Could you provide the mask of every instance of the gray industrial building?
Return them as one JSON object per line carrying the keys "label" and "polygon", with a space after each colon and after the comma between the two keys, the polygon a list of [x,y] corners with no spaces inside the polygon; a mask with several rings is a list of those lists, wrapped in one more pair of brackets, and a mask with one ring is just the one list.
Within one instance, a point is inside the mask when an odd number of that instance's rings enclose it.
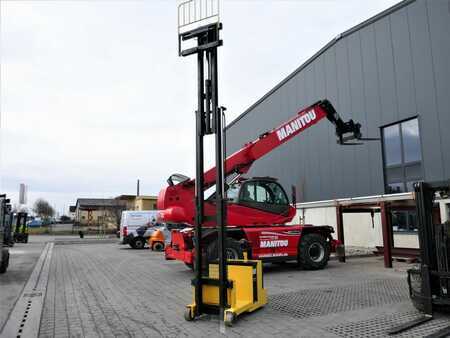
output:
{"label": "gray industrial building", "polygon": [[271,176],[279,178],[286,189],[293,185],[297,186],[298,202],[305,202],[400,192],[411,190],[412,182],[420,180],[440,180],[450,178],[450,2],[446,0],[406,0],[339,35],[227,126],[227,152],[230,154],[265,131],[273,128],[286,121],[302,108],[324,98],[328,98],[345,121],[350,118],[361,123],[364,137],[380,137],[380,141],[372,141],[359,146],[340,146],[336,144],[333,126],[326,120],[311,128],[255,163],[248,176]]}

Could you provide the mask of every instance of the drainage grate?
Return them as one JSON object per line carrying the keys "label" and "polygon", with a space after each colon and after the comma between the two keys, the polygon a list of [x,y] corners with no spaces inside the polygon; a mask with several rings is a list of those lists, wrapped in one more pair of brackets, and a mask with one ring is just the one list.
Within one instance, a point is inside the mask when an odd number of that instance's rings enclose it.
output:
{"label": "drainage grate", "polygon": [[28,298],[37,297],[42,296],[42,292],[32,292],[28,293],[24,293],[23,296],[23,297]]}
{"label": "drainage grate", "polygon": [[295,318],[302,318],[318,316],[322,316],[333,313],[356,310],[368,307],[380,306],[386,304],[401,302],[409,299],[407,283],[403,280],[374,280],[363,282],[346,287],[332,288],[313,290],[306,290],[298,292],[292,292],[276,295],[269,297],[268,308],[291,316]]}
{"label": "drainage grate", "polygon": [[[388,333],[387,332],[390,328],[410,321],[423,315],[416,311],[409,311],[411,312],[398,313],[390,315],[384,315],[367,320],[351,323],[342,324],[337,326],[325,328],[325,330],[341,337],[355,338],[376,337],[389,337]],[[432,334],[449,325],[448,318],[442,318],[438,319],[435,319],[413,328],[390,337],[422,337]]]}

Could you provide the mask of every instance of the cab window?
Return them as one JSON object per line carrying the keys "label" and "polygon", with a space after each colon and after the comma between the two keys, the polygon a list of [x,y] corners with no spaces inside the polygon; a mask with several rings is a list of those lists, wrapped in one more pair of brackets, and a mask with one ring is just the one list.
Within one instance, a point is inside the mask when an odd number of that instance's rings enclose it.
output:
{"label": "cab window", "polygon": [[240,199],[245,202],[252,202],[268,204],[286,205],[288,202],[287,198],[284,192],[278,183],[272,182],[249,182],[244,185],[241,192]]}
{"label": "cab window", "polygon": [[256,202],[255,193],[255,185],[252,183],[246,183],[248,184],[244,184],[244,185],[241,192],[240,197],[241,200],[247,202]]}
{"label": "cab window", "polygon": [[267,190],[271,192],[271,200],[269,203],[277,204],[280,205],[284,205],[289,204],[287,197],[284,191],[278,183],[272,182],[268,182],[270,183],[264,183],[267,188]]}
{"label": "cab window", "polygon": [[232,201],[238,200],[237,199],[239,194],[239,190],[240,186],[239,184],[232,184],[228,187],[227,194],[227,198]]}

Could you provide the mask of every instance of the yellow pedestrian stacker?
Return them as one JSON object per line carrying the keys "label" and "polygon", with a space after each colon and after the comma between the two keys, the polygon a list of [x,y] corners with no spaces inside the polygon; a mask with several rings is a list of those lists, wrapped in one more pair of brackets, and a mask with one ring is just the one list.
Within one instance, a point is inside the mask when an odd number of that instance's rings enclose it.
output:
{"label": "yellow pedestrian stacker", "polygon": [[[196,168],[195,191],[195,231],[193,239],[195,248],[195,277],[192,281],[194,302],[186,307],[185,320],[192,320],[203,314],[218,313],[220,318],[227,325],[231,325],[237,316],[245,312],[251,312],[263,306],[267,301],[266,293],[263,287],[262,261],[247,260],[245,256],[232,257],[226,250],[227,226],[226,227],[227,199],[224,174],[225,158],[225,108],[218,105],[218,81],[217,48],[223,44],[219,35],[222,25],[219,19],[219,1],[188,0],[178,5],[178,40],[180,56],[197,55],[198,106],[196,114]],[[216,164],[214,176],[207,184],[204,178],[204,139],[205,135],[214,135]],[[213,199],[216,211],[214,225],[203,230],[206,221],[204,191],[215,183],[216,188]],[[202,248],[205,235],[217,241],[217,260],[203,262],[205,252]],[[186,49],[186,41],[193,42]]]}
{"label": "yellow pedestrian stacker", "polygon": [[[225,310],[223,319],[226,326],[231,326],[237,317],[241,314],[247,312],[252,312],[264,306],[267,302],[267,298],[266,291],[263,286],[263,279],[262,262],[259,260],[227,260],[227,267],[228,274],[227,285],[227,292],[228,306]],[[219,268],[218,264],[209,264],[209,277],[202,277],[202,306],[204,312],[219,313]],[[194,319],[197,312],[195,298],[195,284],[193,280],[193,303],[187,306],[185,313],[185,319],[189,321]]]}

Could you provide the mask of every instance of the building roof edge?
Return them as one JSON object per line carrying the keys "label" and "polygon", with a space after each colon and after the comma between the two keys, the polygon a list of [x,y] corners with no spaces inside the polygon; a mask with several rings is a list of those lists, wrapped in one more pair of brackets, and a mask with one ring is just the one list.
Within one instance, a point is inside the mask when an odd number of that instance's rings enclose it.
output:
{"label": "building roof edge", "polygon": [[365,27],[402,8],[416,1],[417,0],[403,0],[370,18],[362,22],[338,35],[302,64],[285,78],[249,107],[242,113],[232,121],[226,126],[226,130],[231,127],[235,124],[246,115],[255,108],[267,98],[301,71],[331,47],[335,45],[337,41],[355,32],[360,30]]}

